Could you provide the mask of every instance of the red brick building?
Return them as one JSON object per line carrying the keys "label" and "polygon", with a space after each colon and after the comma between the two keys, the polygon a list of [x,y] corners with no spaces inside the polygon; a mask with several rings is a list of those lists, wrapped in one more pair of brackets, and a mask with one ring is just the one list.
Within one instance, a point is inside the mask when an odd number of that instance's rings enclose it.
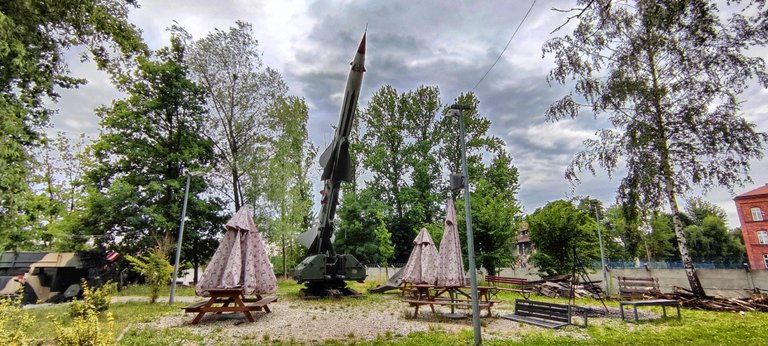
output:
{"label": "red brick building", "polygon": [[745,193],[739,195],[734,198],[741,225],[742,232],[751,269],[768,269],[768,183],[766,185]]}

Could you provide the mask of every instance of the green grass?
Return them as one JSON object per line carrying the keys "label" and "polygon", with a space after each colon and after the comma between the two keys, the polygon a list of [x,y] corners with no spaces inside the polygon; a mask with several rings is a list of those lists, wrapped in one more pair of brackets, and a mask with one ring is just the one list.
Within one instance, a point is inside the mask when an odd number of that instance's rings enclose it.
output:
{"label": "green grass", "polygon": [[[124,287],[121,291],[115,292],[115,295],[120,296],[144,296],[149,297],[150,293],[150,287],[146,285],[142,284],[136,284]],[[175,296],[196,296],[194,287],[186,287],[176,286]],[[165,287],[160,290],[159,296],[163,297],[164,296],[166,297],[170,295],[170,287]]]}
{"label": "green grass", "polygon": [[[617,319],[591,319],[589,328],[568,327],[557,331],[525,325],[520,328],[494,334],[485,331],[483,335],[485,345],[651,345],[655,346],[672,345],[768,345],[768,313],[744,313],[712,312],[682,309],[682,321],[673,318],[642,321],[638,324],[623,322]],[[226,345],[236,343],[251,345],[267,344],[276,345],[301,345],[292,339],[276,340],[268,338],[242,339],[227,339],[226,333],[197,334],[184,327],[157,329],[151,327],[135,328],[135,324],[155,321],[162,316],[178,314],[184,303],[169,305],[165,303],[150,304],[141,302],[113,303],[109,309],[115,318],[114,335],[124,335],[119,344],[128,345],[214,344]],[[352,344],[376,346],[383,345],[431,345],[446,346],[471,344],[473,337],[470,329],[456,333],[444,331],[440,323],[432,323],[430,331],[413,333],[405,336],[397,336],[397,331],[388,332],[374,340],[362,340],[351,334],[346,340],[330,340],[322,344],[331,346]],[[352,306],[364,306],[374,311],[388,301],[401,299],[396,295],[370,295],[366,293],[368,288],[375,287],[378,283],[353,284],[353,288],[362,293],[363,297],[356,299],[328,299],[304,301],[298,298],[298,293],[302,286],[292,281],[280,280],[278,291],[281,301],[288,301],[290,309],[327,309],[343,311]],[[67,304],[25,310],[35,317],[36,323],[25,332],[40,344],[53,344],[55,327],[49,316],[59,319],[66,325],[70,323]],[[503,300],[506,308],[511,307],[518,294],[502,291],[497,298]],[[577,305],[600,306],[600,302],[590,299],[578,299]],[[535,300],[564,303],[568,300],[533,296]],[[661,314],[661,308],[645,308],[641,310]],[[132,295],[141,295],[143,288],[134,286]],[[491,323],[516,323],[511,321],[498,320]],[[610,307],[618,307],[618,302],[607,302]],[[668,314],[676,314],[668,309]]]}
{"label": "green grass", "polygon": [[[161,316],[177,314],[187,304],[179,303],[172,305],[165,303],[150,304],[145,302],[132,302],[128,303],[112,303],[108,311],[112,313],[114,318],[114,327],[113,331],[117,337],[123,330],[130,325],[137,323],[151,322]],[[55,329],[52,319],[56,319],[67,325],[71,324],[71,319],[69,315],[69,304],[61,304],[48,307],[41,307],[24,310],[31,314],[36,321],[26,333],[30,337],[43,343],[52,343],[55,337],[54,333]]]}

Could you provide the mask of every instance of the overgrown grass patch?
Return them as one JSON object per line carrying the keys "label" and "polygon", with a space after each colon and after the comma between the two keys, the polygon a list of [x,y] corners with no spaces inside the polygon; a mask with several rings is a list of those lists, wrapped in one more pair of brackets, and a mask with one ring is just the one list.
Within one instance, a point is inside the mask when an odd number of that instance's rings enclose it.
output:
{"label": "overgrown grass patch", "polygon": [[[484,344],[489,345],[674,345],[768,345],[768,313],[746,313],[712,312],[686,309],[682,309],[682,320],[678,321],[674,310],[667,309],[670,318],[643,320],[639,323],[624,322],[616,318],[590,318],[589,328],[568,327],[558,331],[527,325],[500,331],[496,327],[507,324],[516,325],[513,321],[483,318],[488,327],[484,332]],[[170,305],[164,303],[126,302],[112,304],[108,310],[113,313],[115,337],[123,333],[120,344],[131,345],[208,344],[243,344],[294,345],[311,343],[297,341],[291,337],[276,338],[257,334],[249,338],[232,336],[228,333],[218,332],[202,335],[185,327],[156,328],[153,323],[164,316],[180,314],[181,309],[186,303]],[[341,314],[364,310],[374,314],[387,313],[402,319],[403,323],[414,321],[399,317],[400,310],[392,310],[393,302],[400,300],[399,294],[368,294],[367,289],[378,284],[370,283],[361,284],[355,283],[351,286],[363,294],[361,298],[302,300],[298,298],[298,292],[303,286],[291,281],[280,280],[278,294],[280,301],[288,301],[290,309],[297,309],[309,312],[323,310]],[[374,340],[363,340],[357,331],[339,340],[321,341],[320,345],[432,345],[443,346],[471,344],[473,336],[470,327],[458,332],[446,331],[443,327],[445,322],[423,322],[431,324],[428,331],[401,335],[397,330],[382,332]],[[71,323],[67,304],[31,308],[26,310],[35,317],[35,322],[25,332],[41,344],[52,344],[54,327],[48,316],[54,316],[66,325]],[[515,299],[520,299],[521,295],[511,292],[501,292],[496,298],[502,300],[504,309],[511,310]],[[578,299],[575,305],[601,307],[600,302],[592,299]],[[567,299],[555,299],[532,295],[533,300],[567,304]],[[641,307],[639,310],[661,315],[661,307]],[[613,309],[618,308],[618,302],[610,301],[606,304]]]}
{"label": "overgrown grass patch", "polygon": [[[128,285],[118,292],[119,291],[112,291],[118,296],[140,296],[149,297],[150,293],[150,288],[148,285],[140,284],[136,284],[132,285]],[[196,295],[194,287],[188,287],[176,286],[175,296],[194,296]],[[162,297],[166,297],[170,295],[170,287],[163,287],[158,294]]]}
{"label": "overgrown grass patch", "polygon": [[[113,314],[115,338],[128,326],[138,323],[146,323],[154,321],[161,317],[169,315],[178,314],[181,308],[187,304],[180,303],[169,305],[165,303],[150,304],[146,302],[128,302],[124,303],[112,303],[109,310]],[[68,312],[68,304],[61,304],[48,307],[38,307],[26,310],[35,317],[35,322],[26,332],[30,337],[43,343],[52,343],[55,337],[54,332],[55,328],[51,318],[58,319],[64,325],[71,325],[72,319]]]}

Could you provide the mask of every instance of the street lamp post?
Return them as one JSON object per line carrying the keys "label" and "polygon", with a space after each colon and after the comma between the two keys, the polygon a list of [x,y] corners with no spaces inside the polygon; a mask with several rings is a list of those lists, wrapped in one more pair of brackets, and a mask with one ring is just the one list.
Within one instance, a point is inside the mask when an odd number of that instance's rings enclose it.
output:
{"label": "street lamp post", "polygon": [[181,214],[180,228],[177,243],[175,258],[174,268],[169,299],[169,305],[174,303],[175,292],[179,265],[181,248],[183,236],[185,222],[188,197],[190,182],[192,176],[199,176],[203,174],[203,172],[188,172],[186,175],[186,184],[183,202],[182,215]]}
{"label": "street lamp post", "polygon": [[609,282],[607,272],[607,268],[605,256],[604,246],[601,229],[600,228],[600,219],[598,210],[596,205],[594,208],[597,224],[597,229],[598,233],[601,256],[602,271],[605,289],[605,296],[608,297],[609,295]]}
{"label": "street lamp post", "polygon": [[464,122],[463,116],[465,111],[471,109],[466,105],[454,104],[449,107],[456,112],[454,114],[458,116],[460,125],[461,148],[464,182],[465,207],[468,257],[470,276],[474,337],[474,345],[481,345],[482,343],[480,324],[480,318],[477,285],[477,277],[475,261],[474,242],[473,237],[470,198],[468,168],[466,154],[466,146]]}

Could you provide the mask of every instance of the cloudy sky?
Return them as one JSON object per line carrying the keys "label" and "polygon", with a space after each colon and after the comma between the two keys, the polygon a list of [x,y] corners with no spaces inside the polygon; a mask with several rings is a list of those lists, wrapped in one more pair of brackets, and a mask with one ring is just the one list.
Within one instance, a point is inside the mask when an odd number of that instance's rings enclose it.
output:
{"label": "cloudy sky", "polygon": [[[130,18],[142,31],[145,40],[153,50],[168,44],[169,34],[166,29],[176,21],[196,38],[202,38],[215,28],[227,29],[238,19],[252,23],[265,63],[281,72],[292,94],[304,97],[310,107],[309,133],[316,146],[323,147],[330,141],[332,125],[337,122],[342,92],[352,57],[366,25],[368,29],[367,67],[360,102],[363,107],[378,88],[389,83],[400,92],[414,89],[421,85],[439,85],[443,104],[450,104],[459,93],[471,90],[497,58],[532,4],[530,0],[498,1],[346,1],[166,0],[160,1],[140,0],[141,7],[131,11]],[[584,173],[581,185],[573,187],[563,177],[565,167],[582,147],[582,142],[608,123],[586,116],[576,120],[548,123],[544,121],[544,113],[549,104],[569,91],[566,87],[546,84],[545,76],[554,63],[551,56],[542,57],[541,46],[547,39],[570,32],[566,29],[553,34],[549,33],[566,19],[551,8],[571,8],[576,1],[539,1],[498,63],[475,91],[480,101],[480,113],[492,121],[491,133],[504,140],[520,172],[520,200],[528,214],[550,201],[582,195],[600,199],[607,205],[613,204],[620,175],[611,179],[604,174],[593,177]],[[77,60],[77,51],[70,53],[70,69],[75,76],[88,78],[89,84],[76,90],[64,90],[58,106],[60,112],[53,120],[55,130],[64,131],[73,136],[82,133],[95,137],[98,133],[98,121],[92,109],[121,96],[110,84],[105,74]],[[753,86],[743,95],[745,116],[762,131],[768,131],[768,91]],[[732,199],[735,193],[716,188],[703,196],[728,211],[730,227],[738,227],[738,219]],[[768,183],[768,159],[753,162],[752,172],[753,184],[736,190],[735,195]]]}

